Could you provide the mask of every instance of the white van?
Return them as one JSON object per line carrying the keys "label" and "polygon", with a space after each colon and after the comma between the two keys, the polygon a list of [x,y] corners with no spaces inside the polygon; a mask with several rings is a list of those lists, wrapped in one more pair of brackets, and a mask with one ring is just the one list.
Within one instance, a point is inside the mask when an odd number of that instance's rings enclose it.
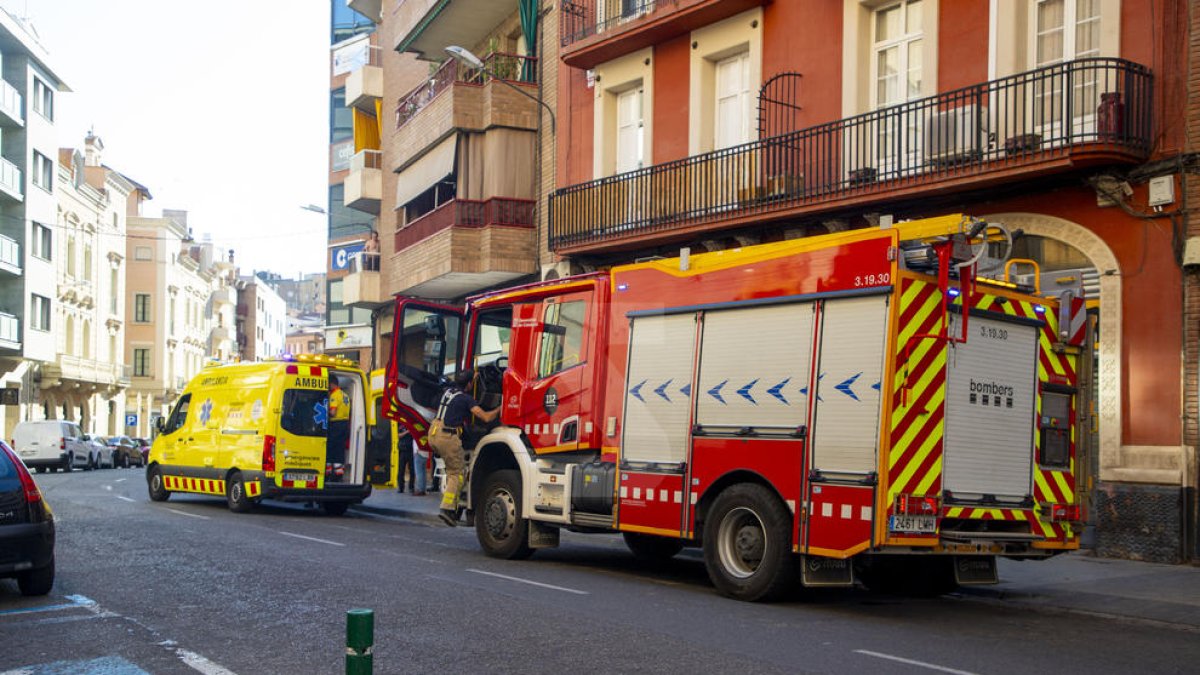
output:
{"label": "white van", "polygon": [[13,431],[13,445],[18,455],[29,468],[42,472],[47,469],[69,471],[76,467],[87,469],[96,467],[100,461],[96,451],[90,442],[83,439],[84,435],[78,425],[72,422],[59,420],[44,420],[19,422]]}

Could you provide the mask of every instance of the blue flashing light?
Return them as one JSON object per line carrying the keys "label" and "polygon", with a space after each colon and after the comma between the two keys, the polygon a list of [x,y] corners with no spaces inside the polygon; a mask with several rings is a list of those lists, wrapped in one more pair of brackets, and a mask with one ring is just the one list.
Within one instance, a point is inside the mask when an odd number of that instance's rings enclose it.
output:
{"label": "blue flashing light", "polygon": [[958,297],[960,294],[960,290],[956,288],[951,288],[947,292],[950,297]]}
{"label": "blue flashing light", "polygon": [[1043,306],[1039,305],[1035,305],[1034,308],[1035,312],[1039,314],[1043,314],[1046,312],[1046,308]]}
{"label": "blue flashing light", "polygon": [[618,291],[626,291],[628,288],[628,284],[626,283],[621,283],[616,286]]}

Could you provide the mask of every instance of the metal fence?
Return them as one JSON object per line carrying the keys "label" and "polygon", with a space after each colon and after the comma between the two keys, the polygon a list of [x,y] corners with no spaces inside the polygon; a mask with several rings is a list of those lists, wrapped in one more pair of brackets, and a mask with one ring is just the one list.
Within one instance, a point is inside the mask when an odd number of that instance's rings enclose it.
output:
{"label": "metal fence", "polygon": [[448,201],[397,230],[394,243],[396,252],[401,252],[416,243],[438,232],[453,226],[466,227],[481,227],[495,225],[532,228],[534,201],[514,198],[493,198],[488,200],[455,199]]}
{"label": "metal fence", "polygon": [[681,2],[677,0],[565,0],[561,5],[561,18],[560,23],[561,43],[564,47],[588,37],[617,29],[623,24],[652,13],[662,8],[674,8]]}
{"label": "metal fence", "polygon": [[950,178],[1008,168],[1052,157],[1088,150],[1134,158],[1148,155],[1151,145],[1152,76],[1146,67],[1125,60],[1096,58],[1050,66],[808,128],[556,190],[550,199],[550,247],[554,249],[635,234],[668,230],[699,222],[763,213],[910,186],[931,185]]}

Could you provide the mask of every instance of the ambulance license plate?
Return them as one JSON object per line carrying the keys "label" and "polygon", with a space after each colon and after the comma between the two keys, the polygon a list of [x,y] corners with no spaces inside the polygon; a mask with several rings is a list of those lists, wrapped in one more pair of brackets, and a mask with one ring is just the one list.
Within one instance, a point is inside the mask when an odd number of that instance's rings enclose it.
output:
{"label": "ambulance license plate", "polygon": [[317,474],[300,472],[285,472],[283,475],[283,480],[295,483],[305,483],[315,481]]}
{"label": "ambulance license plate", "polygon": [[889,531],[911,533],[936,533],[936,517],[931,515],[894,515],[889,517]]}

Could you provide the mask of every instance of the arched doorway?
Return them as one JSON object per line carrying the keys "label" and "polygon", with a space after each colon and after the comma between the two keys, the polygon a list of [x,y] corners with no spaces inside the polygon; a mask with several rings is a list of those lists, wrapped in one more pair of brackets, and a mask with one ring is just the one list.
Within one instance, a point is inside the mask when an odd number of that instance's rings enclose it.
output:
{"label": "arched doorway", "polygon": [[1011,231],[1021,230],[1028,240],[1014,245],[1018,257],[1030,257],[1041,263],[1045,262],[1051,270],[1057,265],[1069,266],[1089,263],[1098,276],[1099,304],[1096,381],[1094,388],[1095,407],[1098,418],[1098,469],[1103,473],[1104,468],[1121,466],[1122,411],[1121,398],[1121,369],[1122,281],[1117,258],[1105,241],[1082,225],[1057,217],[1033,213],[997,213],[984,216],[985,220],[1004,224]]}

